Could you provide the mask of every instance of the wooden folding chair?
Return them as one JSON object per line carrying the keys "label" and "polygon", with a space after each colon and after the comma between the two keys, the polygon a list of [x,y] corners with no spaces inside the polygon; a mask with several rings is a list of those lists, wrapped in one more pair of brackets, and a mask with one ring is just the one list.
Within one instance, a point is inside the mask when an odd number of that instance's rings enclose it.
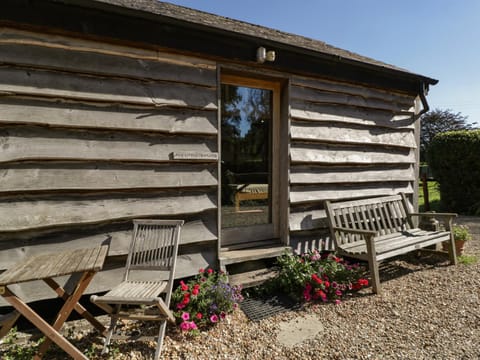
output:
{"label": "wooden folding chair", "polygon": [[[117,339],[133,339],[133,337],[115,335],[115,331],[118,319],[128,319],[144,321],[160,321],[160,327],[156,347],[155,359],[159,359],[164,338],[167,320],[175,323],[175,318],[169,308],[174,279],[176,261],[181,228],[184,222],[180,220],[150,220],[140,219],[134,221],[133,236],[128,255],[124,281],[102,296],[93,295],[90,300],[108,313],[111,318],[111,323],[105,341],[104,353],[108,352],[108,347],[112,338]],[[155,336],[142,336],[134,339],[155,339]],[[164,298],[159,296],[164,293]]]}

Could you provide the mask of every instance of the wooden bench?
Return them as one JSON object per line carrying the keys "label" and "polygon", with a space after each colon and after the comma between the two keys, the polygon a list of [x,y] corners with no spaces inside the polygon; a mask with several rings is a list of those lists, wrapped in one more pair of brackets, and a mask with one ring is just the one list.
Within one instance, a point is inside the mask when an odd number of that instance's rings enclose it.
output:
{"label": "wooden bench", "polygon": [[[326,211],[332,237],[336,246],[336,250],[340,255],[367,261],[369,265],[374,293],[380,293],[380,283],[378,263],[383,260],[445,241],[449,241],[449,257],[452,265],[457,263],[453,234],[451,231],[455,214],[447,213],[412,213],[407,199],[403,193],[395,196],[378,197],[360,200],[335,202],[326,201]],[[413,217],[433,217],[443,220],[444,229],[436,231],[424,230],[414,226]]]}

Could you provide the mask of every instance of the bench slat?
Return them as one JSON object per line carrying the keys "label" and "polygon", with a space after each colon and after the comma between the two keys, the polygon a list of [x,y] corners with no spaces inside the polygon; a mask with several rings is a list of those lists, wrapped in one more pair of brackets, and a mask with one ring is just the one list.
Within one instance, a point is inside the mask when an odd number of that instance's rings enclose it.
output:
{"label": "bench slat", "polygon": [[[450,233],[442,231],[433,233],[424,232],[411,236],[396,234],[398,236],[381,239],[377,238],[375,239],[376,249],[376,255],[388,253],[390,251],[399,249],[431,240],[438,240],[435,242],[439,242],[438,239],[441,238],[445,241],[449,240]],[[350,252],[362,253],[366,253],[366,245],[365,241],[361,242],[360,241],[355,243],[349,244],[343,247],[343,250],[347,250]]]}

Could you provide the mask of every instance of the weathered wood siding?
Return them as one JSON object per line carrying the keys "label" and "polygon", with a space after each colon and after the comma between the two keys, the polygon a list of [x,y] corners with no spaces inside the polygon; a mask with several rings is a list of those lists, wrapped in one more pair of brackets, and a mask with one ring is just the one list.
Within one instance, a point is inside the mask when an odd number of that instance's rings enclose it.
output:
{"label": "weathered wood siding", "polygon": [[[217,172],[217,81],[216,64],[209,61],[177,55],[53,35],[45,35],[5,28],[0,30],[0,212],[0,272],[27,255],[70,247],[86,247],[109,241],[111,247],[104,271],[96,276],[90,291],[106,290],[120,278],[131,236],[132,218],[177,218],[186,220],[182,235],[177,277],[193,275],[201,267],[215,265],[217,242],[216,216],[218,179]],[[31,300],[53,295],[45,286],[26,286],[19,290]],[[200,159],[174,158],[174,154],[200,154]]]}
{"label": "weathered wood siding", "polygon": [[329,238],[325,211],[322,204],[326,200],[335,200],[394,194],[401,192],[414,193],[416,158],[416,142],[414,118],[415,104],[415,97],[356,85],[302,77],[294,75],[291,79],[290,102],[291,111],[290,178],[290,213],[289,220],[291,245],[299,251],[304,251],[316,247],[332,249],[333,245]]}

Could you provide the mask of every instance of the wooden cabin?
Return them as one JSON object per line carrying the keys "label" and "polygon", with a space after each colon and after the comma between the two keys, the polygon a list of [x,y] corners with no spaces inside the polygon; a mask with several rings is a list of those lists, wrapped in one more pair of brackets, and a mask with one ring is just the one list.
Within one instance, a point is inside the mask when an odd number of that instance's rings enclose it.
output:
{"label": "wooden cabin", "polygon": [[[416,206],[419,138],[419,115],[429,109],[424,95],[436,80],[325,44],[319,41],[154,0],[34,0],[2,0],[0,18],[0,272],[26,256],[37,253],[109,243],[111,248],[103,271],[97,275],[88,292],[105,291],[121,279],[134,218],[170,218],[186,220],[182,234],[177,277],[187,277],[208,266],[227,268],[235,263],[278,256],[287,245],[301,252],[311,248],[331,249],[323,201],[356,198],[405,192]],[[47,288],[25,285],[17,293],[31,300],[45,299],[52,295]]]}

